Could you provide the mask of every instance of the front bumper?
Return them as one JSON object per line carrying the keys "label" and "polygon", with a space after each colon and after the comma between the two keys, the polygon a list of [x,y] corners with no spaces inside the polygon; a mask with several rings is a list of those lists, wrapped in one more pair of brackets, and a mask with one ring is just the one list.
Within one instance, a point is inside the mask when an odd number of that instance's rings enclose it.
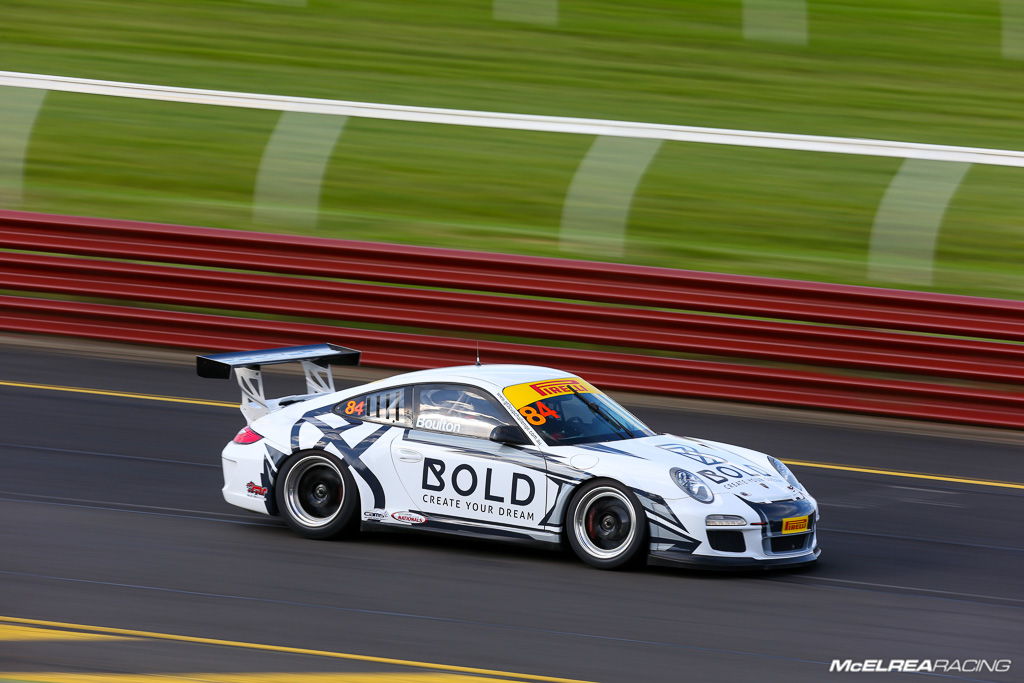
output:
{"label": "front bumper", "polygon": [[649,557],[653,563],[711,569],[744,569],[793,567],[814,563],[820,555],[817,534],[818,511],[816,503],[809,496],[764,504],[743,500],[746,510],[730,511],[718,514],[734,514],[748,519],[748,524],[737,526],[707,526],[703,514],[693,515],[689,507],[679,507],[674,510],[681,525],[673,529],[653,512],[649,514],[651,543]]}
{"label": "front bumper", "polygon": [[808,565],[817,561],[821,552],[818,546],[811,551],[800,555],[769,558],[741,557],[732,557],[688,554],[675,551],[652,551],[648,557],[651,564],[679,566],[696,569],[715,570],[737,570],[791,568]]}

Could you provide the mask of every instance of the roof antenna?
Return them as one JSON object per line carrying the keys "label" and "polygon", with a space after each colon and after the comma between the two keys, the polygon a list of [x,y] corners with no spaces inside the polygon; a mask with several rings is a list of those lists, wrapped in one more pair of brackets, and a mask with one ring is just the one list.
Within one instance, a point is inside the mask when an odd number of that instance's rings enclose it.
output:
{"label": "roof antenna", "polygon": [[475,365],[479,367],[481,365],[480,356],[480,345],[479,340],[477,340],[476,345],[476,358]]}

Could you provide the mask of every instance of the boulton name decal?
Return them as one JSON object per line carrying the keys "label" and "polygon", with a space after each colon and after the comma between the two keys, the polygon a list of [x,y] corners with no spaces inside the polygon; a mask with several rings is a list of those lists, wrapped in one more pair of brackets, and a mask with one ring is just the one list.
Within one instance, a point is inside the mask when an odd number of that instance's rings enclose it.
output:
{"label": "boulton name decal", "polygon": [[418,417],[414,426],[418,428],[453,433],[460,433],[462,429],[461,425],[455,422],[441,419],[435,419],[422,417]]}

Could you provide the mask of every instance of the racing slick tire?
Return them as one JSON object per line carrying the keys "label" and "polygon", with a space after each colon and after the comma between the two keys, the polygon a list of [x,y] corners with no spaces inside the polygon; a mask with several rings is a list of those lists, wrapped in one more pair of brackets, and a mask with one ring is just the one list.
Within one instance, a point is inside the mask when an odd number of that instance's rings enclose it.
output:
{"label": "racing slick tire", "polygon": [[312,450],[297,452],[289,458],[279,472],[276,480],[275,499],[278,509],[289,527],[301,536],[312,539],[329,539],[350,534],[357,527],[359,504],[359,493],[354,479],[347,465],[337,457],[324,451]]}
{"label": "racing slick tire", "polygon": [[612,480],[596,480],[580,487],[571,500],[566,513],[565,527],[568,544],[579,559],[591,566],[602,569],[618,569],[642,565],[646,559],[648,544],[646,516],[636,497],[629,489]]}

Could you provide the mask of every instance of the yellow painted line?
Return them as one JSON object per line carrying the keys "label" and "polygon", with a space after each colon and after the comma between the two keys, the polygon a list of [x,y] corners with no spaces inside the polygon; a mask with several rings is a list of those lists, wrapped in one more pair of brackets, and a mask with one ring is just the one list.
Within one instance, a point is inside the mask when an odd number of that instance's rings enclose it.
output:
{"label": "yellow painted line", "polygon": [[86,640],[132,640],[126,637],[76,631],[57,630],[6,624],[0,624],[0,642],[11,641],[43,641]]}
{"label": "yellow painted line", "polygon": [[428,669],[448,672],[500,677],[504,679],[511,679],[557,683],[589,683],[581,680],[530,674],[523,674],[487,669],[364,655],[263,644],[136,630],[58,622],[14,617],[0,616],[0,622],[16,624],[85,630],[100,633],[230,647],[264,651],[306,655],[322,657]]}
{"label": "yellow painted line", "polygon": [[794,460],[782,460],[788,465],[804,466],[808,467],[884,475],[888,476],[912,478],[987,486],[1018,489],[1024,489],[1024,484],[1011,482],[965,478],[879,469],[849,466]]}
{"label": "yellow painted line", "polygon": [[297,673],[290,672],[268,673],[193,673],[129,674],[86,674],[46,672],[0,672],[0,683],[180,683],[184,681],[208,683],[509,683],[509,679],[472,676],[456,674],[403,672],[397,673]]}
{"label": "yellow painted line", "polygon": [[[1024,490],[1024,484],[1012,482],[976,479],[873,468],[869,468],[794,460],[783,460],[787,464],[807,467],[874,474],[887,476],[920,479]],[[0,386],[6,386],[45,390],[70,392],[128,398],[223,407],[238,408],[238,403],[221,402],[179,397],[173,397],[63,386],[14,382],[0,380]]]}
{"label": "yellow painted line", "polygon": [[136,399],[211,406],[237,408],[238,403],[205,400],[181,397],[175,397],[95,389],[76,387],[15,382],[0,380],[0,386],[78,393]]}

